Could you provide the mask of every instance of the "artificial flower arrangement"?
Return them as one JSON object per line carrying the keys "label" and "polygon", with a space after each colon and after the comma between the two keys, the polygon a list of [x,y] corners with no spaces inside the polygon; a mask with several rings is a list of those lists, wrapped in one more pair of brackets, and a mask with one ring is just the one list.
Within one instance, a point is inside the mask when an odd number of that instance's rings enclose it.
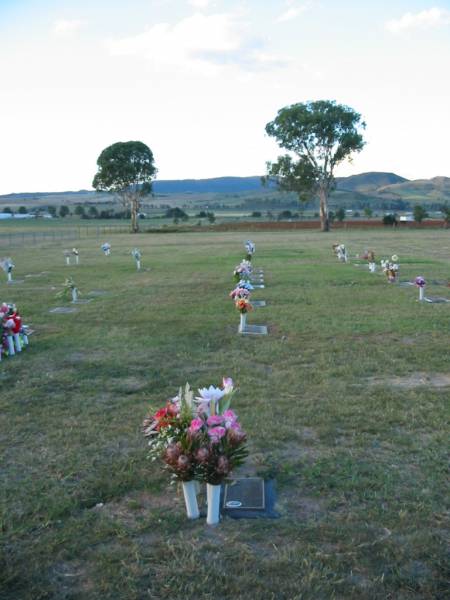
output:
{"label": "artificial flower arrangement", "polygon": [[246,327],[247,313],[253,309],[252,305],[248,298],[237,298],[235,301],[235,305],[240,314],[240,319],[239,330],[238,328],[239,333],[243,333]]}
{"label": "artificial flower arrangement", "polygon": [[75,259],[77,266],[79,263],[79,250],[75,247],[72,248],[72,253],[75,258]]}
{"label": "artificial flower arrangement", "polygon": [[13,356],[17,353],[22,351],[23,348],[28,345],[28,327],[22,323],[22,320],[15,304],[2,303],[0,307],[0,361],[3,355]]}
{"label": "artificial flower arrangement", "polygon": [[78,297],[82,293],[78,289],[72,277],[67,277],[63,285],[63,289],[59,291],[56,295],[57,298],[64,298],[68,299],[71,298],[73,303],[77,303]]}
{"label": "artificial flower arrangement", "polygon": [[12,261],[11,257],[8,257],[0,259],[0,265],[6,274],[7,276],[7,282],[10,283],[12,282],[12,272],[15,266]]}
{"label": "artificial flower arrangement", "polygon": [[424,297],[425,291],[426,281],[423,276],[419,276],[415,278],[414,283],[419,289],[419,301],[421,301],[425,300],[425,295]]}
{"label": "artificial flower arrangement", "polygon": [[245,243],[245,247],[247,255],[246,256],[246,260],[251,261],[252,259],[252,257],[256,250],[256,246],[255,245],[252,241],[248,240]]}
{"label": "artificial flower arrangement", "polygon": [[375,254],[373,250],[368,250],[365,257],[368,262],[369,266],[369,270],[373,273],[376,272],[376,267]]}
{"label": "artificial flower arrangement", "polygon": [[394,254],[391,259],[381,260],[381,266],[383,271],[386,275],[389,282],[394,284],[397,280],[399,272],[398,256]]}
{"label": "artificial flower arrangement", "polygon": [[111,246],[108,242],[104,242],[106,243],[102,244],[101,248],[105,255],[105,256],[109,256],[111,252]]}
{"label": "artificial flower arrangement", "polygon": [[233,275],[236,282],[238,282],[241,280],[249,280],[252,272],[252,267],[250,262],[244,259],[235,269]]}
{"label": "artificial flower arrangement", "polygon": [[244,287],[237,286],[229,295],[233,300],[242,299],[248,299],[250,296],[250,290]]}
{"label": "artificial flower arrangement", "polygon": [[144,435],[149,438],[150,451],[149,455],[152,460],[162,460],[164,469],[170,473],[173,481],[180,481],[182,485],[188,518],[194,519],[199,517],[196,487],[197,482],[206,482],[208,504],[207,523],[213,525],[219,522],[221,484],[234,469],[243,463],[248,453],[245,443],[246,435],[238,421],[237,415],[230,409],[231,401],[234,392],[233,383],[230,378],[224,378],[222,388],[211,387],[199,389],[199,396],[195,397],[188,383],[173,399],[168,401],[165,406],[144,420]]}
{"label": "artificial flower arrangement", "polygon": [[142,255],[139,249],[138,248],[134,248],[131,252],[131,254],[135,260],[136,262],[137,270],[140,270],[141,266],[141,259]]}
{"label": "artificial flower arrangement", "polygon": [[332,246],[334,254],[335,254],[338,259],[342,262],[348,262],[348,255],[347,250],[344,244],[333,244]]}

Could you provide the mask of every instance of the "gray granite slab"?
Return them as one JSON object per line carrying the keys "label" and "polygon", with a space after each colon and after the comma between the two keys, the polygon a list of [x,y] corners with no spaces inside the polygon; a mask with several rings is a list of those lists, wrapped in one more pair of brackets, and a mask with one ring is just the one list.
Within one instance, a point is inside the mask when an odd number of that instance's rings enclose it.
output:
{"label": "gray granite slab", "polygon": [[424,300],[429,303],[449,303],[450,301],[450,299],[439,297],[425,297],[425,299]]}
{"label": "gray granite slab", "polygon": [[254,300],[250,303],[255,307],[265,307],[266,305],[266,301],[262,300]]}
{"label": "gray granite slab", "polygon": [[50,313],[61,314],[65,314],[77,312],[77,309],[74,307],[56,307],[54,308],[49,310]]}
{"label": "gray granite slab", "polygon": [[242,335],[258,335],[256,336],[264,335],[268,335],[268,331],[267,326],[263,325],[246,325],[245,329],[241,332],[238,332]]}

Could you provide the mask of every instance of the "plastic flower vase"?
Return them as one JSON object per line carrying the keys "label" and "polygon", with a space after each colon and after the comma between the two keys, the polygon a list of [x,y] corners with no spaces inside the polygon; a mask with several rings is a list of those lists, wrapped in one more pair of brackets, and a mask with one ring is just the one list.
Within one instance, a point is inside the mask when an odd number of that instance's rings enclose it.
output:
{"label": "plastic flower vase", "polygon": [[66,258],[66,265],[70,266],[70,257],[68,256],[64,257]]}
{"label": "plastic flower vase", "polygon": [[375,273],[376,271],[376,263],[374,262],[370,262],[369,264],[369,268],[370,272]]}
{"label": "plastic flower vase", "polygon": [[78,265],[79,263],[79,256],[77,255],[75,255],[76,264]]}
{"label": "plastic flower vase", "polygon": [[141,268],[141,262],[140,260],[136,260],[137,270],[140,270]]}
{"label": "plastic flower vase", "polygon": [[419,286],[419,301],[424,301],[425,297],[425,286]]}
{"label": "plastic flower vase", "polygon": [[8,355],[10,356],[14,356],[15,354],[14,344],[13,337],[12,335],[8,335],[6,336],[8,348]]}
{"label": "plastic flower vase", "polygon": [[183,492],[187,515],[188,519],[198,519],[200,515],[197,500],[197,488],[195,479],[190,481],[183,481],[182,486]]}
{"label": "plastic flower vase", "polygon": [[9,272],[7,274],[7,282],[10,283],[12,282],[12,274],[13,273]]}
{"label": "plastic flower vase", "polygon": [[78,296],[77,288],[72,288],[71,292],[72,296],[72,302],[75,303],[77,302]]}
{"label": "plastic flower vase", "polygon": [[21,352],[22,350],[22,344],[19,333],[14,333],[16,334],[13,334],[15,350],[17,352]]}
{"label": "plastic flower vase", "polygon": [[245,330],[246,326],[247,313],[240,313],[240,317],[239,332],[241,333]]}
{"label": "plastic flower vase", "polygon": [[207,525],[218,525],[220,518],[220,500],[221,486],[220,484],[216,485],[207,483]]}
{"label": "plastic flower vase", "polygon": [[20,334],[22,335],[23,345],[28,347],[29,343],[28,335],[25,333]]}

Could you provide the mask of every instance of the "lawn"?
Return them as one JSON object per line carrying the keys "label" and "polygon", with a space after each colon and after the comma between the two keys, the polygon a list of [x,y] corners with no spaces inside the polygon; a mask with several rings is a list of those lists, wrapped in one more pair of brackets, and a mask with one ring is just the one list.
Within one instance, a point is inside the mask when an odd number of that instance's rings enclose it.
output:
{"label": "lawn", "polygon": [[[449,506],[448,465],[450,367],[448,345],[450,305],[417,303],[418,290],[387,284],[383,276],[369,273],[365,267],[338,263],[330,251],[333,241],[345,242],[353,256],[369,246],[379,258],[399,254],[402,280],[421,276],[444,285],[428,285],[427,293],[450,298],[450,235],[448,231],[350,231],[327,235],[313,232],[271,232],[250,234],[257,247],[254,263],[264,269],[267,289],[255,291],[254,298],[267,300],[267,307],[254,310],[248,322],[269,325],[268,338],[243,338],[237,335],[238,315],[227,296],[232,287],[232,270],[244,254],[245,233],[216,233],[113,235],[111,257],[103,256],[95,239],[79,240],[81,265],[66,268],[60,243],[14,249],[15,277],[25,282],[7,287],[1,274],[0,301],[15,301],[35,332],[25,353],[0,363],[1,511],[0,599],[5,600],[229,600],[381,600],[444,599],[449,597]],[[186,380],[194,387],[219,383],[224,375],[231,376],[240,390],[233,401],[250,440],[250,457],[242,474],[257,474],[276,480],[278,519],[237,521],[228,518],[215,528],[186,520],[181,493],[146,455],[146,443],[140,431],[144,414],[161,406]],[[87,299],[91,291],[102,292],[71,314],[49,314],[49,309],[62,304],[54,296],[69,273]],[[144,271],[137,273],[129,250],[136,245],[142,250]]]}

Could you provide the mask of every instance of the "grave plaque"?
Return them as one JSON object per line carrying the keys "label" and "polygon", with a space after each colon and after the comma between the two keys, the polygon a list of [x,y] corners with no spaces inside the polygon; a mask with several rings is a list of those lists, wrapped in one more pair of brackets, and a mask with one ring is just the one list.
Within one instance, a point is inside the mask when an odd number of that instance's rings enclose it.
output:
{"label": "grave plaque", "polygon": [[102,296],[107,294],[108,292],[104,290],[93,290],[88,293],[89,296],[97,297]]}
{"label": "grave plaque", "polygon": [[425,297],[424,300],[429,303],[446,303],[450,302],[450,300],[446,298],[438,297]]}
{"label": "grave plaque", "polygon": [[266,326],[256,325],[246,325],[246,326],[242,332],[238,332],[242,335],[268,335],[268,331]]}
{"label": "grave plaque", "polygon": [[226,509],[227,511],[258,510],[264,511],[265,507],[264,480],[258,477],[248,477],[250,478],[236,479],[231,483],[225,485],[223,500],[223,509]]}
{"label": "grave plaque", "polygon": [[63,314],[73,313],[77,311],[77,309],[73,307],[57,307],[49,310],[50,313]]}
{"label": "grave plaque", "polygon": [[92,298],[88,298],[90,299],[78,299],[73,303],[78,304],[86,304],[91,302],[92,300]]}
{"label": "grave plaque", "polygon": [[264,289],[265,287],[265,285],[263,284],[255,284],[254,286],[253,284],[254,289]]}
{"label": "grave plaque", "polygon": [[266,305],[266,301],[262,300],[254,300],[256,301],[251,301],[251,304],[255,307],[265,307]]}

